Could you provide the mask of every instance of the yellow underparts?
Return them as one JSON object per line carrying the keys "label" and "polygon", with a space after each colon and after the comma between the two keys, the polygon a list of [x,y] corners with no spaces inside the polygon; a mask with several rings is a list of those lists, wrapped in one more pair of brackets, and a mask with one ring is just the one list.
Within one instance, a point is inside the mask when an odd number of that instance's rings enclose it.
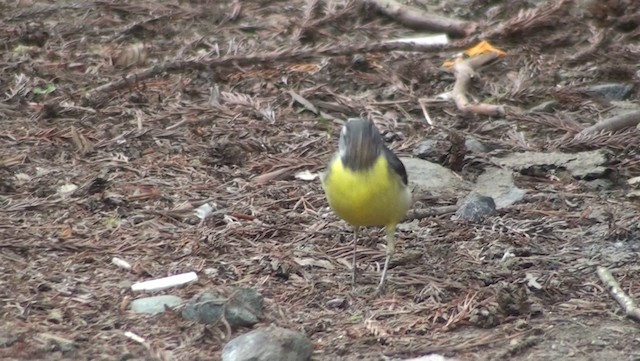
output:
{"label": "yellow underparts", "polygon": [[328,171],[323,180],[323,186],[330,206],[339,217],[354,226],[386,226],[388,231],[394,229],[396,224],[403,220],[411,202],[411,196],[409,190],[403,183],[400,176],[392,171],[385,157],[381,155],[376,161],[373,167],[367,170],[354,171],[345,167],[339,157],[335,157],[330,164]]}

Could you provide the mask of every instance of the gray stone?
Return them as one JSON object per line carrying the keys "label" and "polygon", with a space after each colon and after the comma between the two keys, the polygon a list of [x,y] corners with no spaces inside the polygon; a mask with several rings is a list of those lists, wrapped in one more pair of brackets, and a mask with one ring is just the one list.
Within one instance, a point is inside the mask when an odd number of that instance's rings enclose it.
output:
{"label": "gray stone", "polygon": [[9,347],[13,344],[18,340],[18,336],[17,336],[7,332],[5,333],[0,334],[0,348]]}
{"label": "gray stone", "polygon": [[417,157],[423,159],[428,159],[435,152],[437,145],[437,141],[432,139],[429,139],[419,142],[414,149],[413,154]]}
{"label": "gray stone", "polygon": [[492,147],[491,147],[480,141],[479,140],[472,137],[467,137],[465,140],[465,146],[467,150],[473,153],[487,153],[493,150]]}
{"label": "gray stone", "polygon": [[613,188],[614,184],[611,180],[607,179],[596,179],[592,181],[585,182],[585,184],[588,188],[596,190],[608,190]]}
{"label": "gray stone", "polygon": [[238,288],[228,295],[224,295],[217,292],[206,292],[192,298],[182,311],[183,318],[205,324],[214,324],[220,321],[224,309],[224,318],[232,328],[251,326],[259,322],[260,317],[262,317],[263,299],[262,295],[257,291],[251,288]]}
{"label": "gray stone", "polygon": [[38,339],[47,344],[52,348],[52,350],[60,351],[64,353],[70,352],[76,350],[76,345],[74,340],[68,339],[61,336],[49,333],[41,333],[37,335]]}
{"label": "gray stone", "polygon": [[179,305],[183,302],[182,298],[172,295],[161,295],[159,296],[147,297],[134,300],[130,305],[130,309],[134,312],[139,313],[156,314],[160,313],[165,312],[165,306],[170,308],[175,307]]}
{"label": "gray stone", "polygon": [[455,197],[461,193],[466,193],[471,189],[471,185],[463,180],[452,171],[438,164],[415,158],[402,157],[401,159],[404,164],[408,174],[409,180],[409,187],[416,193],[426,192],[435,196],[439,196],[444,198],[449,197]]}
{"label": "gray stone", "polygon": [[222,352],[222,361],[306,361],[311,359],[313,349],[311,341],[304,335],[298,332],[271,325],[269,327],[257,329],[235,338],[225,345]]}
{"label": "gray stone", "polygon": [[585,89],[585,92],[593,96],[604,98],[609,100],[620,101],[627,99],[631,93],[633,89],[633,84],[615,83],[604,83],[590,86]]}
{"label": "gray stone", "polygon": [[327,307],[332,308],[343,308],[347,303],[346,299],[341,297],[336,297],[338,298],[334,298],[326,302]]}
{"label": "gray stone", "polygon": [[575,153],[568,153],[552,152],[548,153],[532,152],[513,153],[501,158],[492,158],[493,162],[517,171],[538,166],[549,166],[557,168],[563,168],[570,172],[573,177],[580,179],[585,179],[590,180],[599,178],[609,173],[609,169],[603,165],[607,163],[607,156],[603,151],[599,150],[590,151]]}
{"label": "gray stone", "polygon": [[487,216],[494,214],[496,211],[496,205],[493,198],[481,195],[473,192],[462,204],[455,213],[454,219],[457,219],[471,221],[478,221]]}
{"label": "gray stone", "polygon": [[476,179],[476,183],[473,188],[474,192],[490,197],[494,200],[496,209],[501,209],[509,206],[521,200],[524,196],[526,192],[515,185],[512,175],[512,171],[508,169],[495,168],[491,167],[487,167],[483,173]]}

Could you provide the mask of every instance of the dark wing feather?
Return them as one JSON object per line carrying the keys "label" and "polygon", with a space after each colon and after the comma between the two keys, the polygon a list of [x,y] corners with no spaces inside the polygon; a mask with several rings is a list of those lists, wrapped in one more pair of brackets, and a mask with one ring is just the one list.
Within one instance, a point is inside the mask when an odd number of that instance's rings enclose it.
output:
{"label": "dark wing feather", "polygon": [[393,171],[399,175],[403,181],[404,185],[408,185],[408,176],[404,165],[400,159],[390,150],[385,146],[383,149],[384,155]]}

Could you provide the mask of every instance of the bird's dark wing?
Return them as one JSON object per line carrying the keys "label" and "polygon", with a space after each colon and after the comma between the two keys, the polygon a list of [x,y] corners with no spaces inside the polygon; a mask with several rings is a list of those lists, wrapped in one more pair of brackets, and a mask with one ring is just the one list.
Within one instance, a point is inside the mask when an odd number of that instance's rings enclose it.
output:
{"label": "bird's dark wing", "polygon": [[383,152],[384,150],[384,155],[393,171],[399,175],[403,181],[404,185],[408,185],[408,176],[404,165],[400,159],[390,150],[385,146]]}

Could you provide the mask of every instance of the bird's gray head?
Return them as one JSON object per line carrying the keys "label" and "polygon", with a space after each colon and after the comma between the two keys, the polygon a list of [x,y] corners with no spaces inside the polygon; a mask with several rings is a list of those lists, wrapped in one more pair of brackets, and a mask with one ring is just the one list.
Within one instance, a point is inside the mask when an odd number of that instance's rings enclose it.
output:
{"label": "bird's gray head", "polygon": [[382,137],[372,121],[359,118],[350,118],[344,126],[341,132],[339,142],[339,155],[344,165],[353,170],[358,170],[367,169],[373,166],[379,155],[383,152],[384,144]]}

